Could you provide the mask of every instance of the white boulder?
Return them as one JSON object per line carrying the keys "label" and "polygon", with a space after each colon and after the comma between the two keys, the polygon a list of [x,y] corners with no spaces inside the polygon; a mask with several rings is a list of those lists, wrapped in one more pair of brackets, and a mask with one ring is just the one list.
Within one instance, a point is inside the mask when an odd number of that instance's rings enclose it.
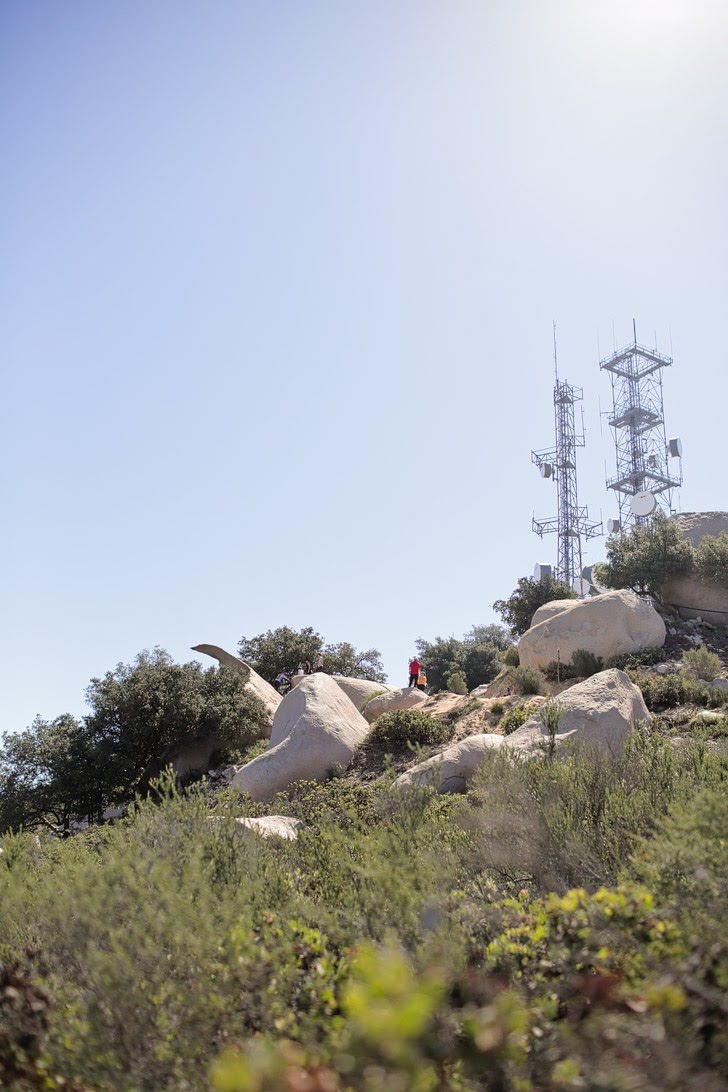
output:
{"label": "white boulder", "polygon": [[543,668],[558,659],[565,664],[569,663],[574,652],[583,649],[606,661],[612,656],[635,652],[646,647],[660,647],[665,643],[666,631],[664,622],[651,603],[642,600],[631,591],[615,590],[584,600],[564,600],[544,605],[535,614],[531,627],[519,640],[518,649],[520,664],[527,667]]}
{"label": "white boulder", "polygon": [[[255,834],[265,839],[274,838],[280,838],[284,840],[296,840],[300,831],[304,825],[301,820],[287,816],[272,815],[255,818],[239,817],[234,819],[234,832],[241,837],[250,837],[251,833]],[[224,818],[215,816],[214,820],[224,822]]]}
{"label": "white boulder", "polygon": [[[622,670],[610,669],[598,673],[562,692],[552,703],[559,709],[560,716],[554,739],[556,748],[575,743],[609,754],[617,754],[638,722],[650,723],[651,719],[640,690]],[[509,749],[520,751],[533,751],[549,741],[549,734],[539,712],[506,738],[506,744]]]}
{"label": "white boulder", "polygon": [[236,770],[230,783],[257,800],[268,800],[294,782],[302,780],[322,780],[335,765],[347,765],[370,730],[367,722],[333,679],[325,673],[317,673],[308,676],[284,697],[274,717],[270,741],[264,753]]}
{"label": "white boulder", "polygon": [[364,717],[371,725],[382,713],[387,713],[417,708],[427,701],[427,695],[415,687],[395,689],[374,698],[366,704],[363,710]]}
{"label": "white boulder", "polygon": [[[609,754],[618,754],[637,722],[649,722],[651,718],[640,691],[622,671],[612,669],[599,673],[563,692],[555,702],[559,711],[559,722],[553,737],[556,750],[575,743]],[[402,774],[393,784],[395,788],[431,784],[440,793],[463,791],[488,752],[498,750],[521,754],[540,753],[549,742],[549,734],[539,715],[535,715],[509,736],[486,734],[474,735],[454,744]]]}
{"label": "white boulder", "polygon": [[366,704],[378,696],[388,693],[393,689],[385,684],[367,680],[337,675],[331,676],[357,708],[361,712]]}
{"label": "white boulder", "polygon": [[463,792],[487,753],[500,748],[504,745],[506,737],[493,734],[479,734],[449,745],[442,751],[406,771],[393,782],[394,788],[404,788],[414,785],[433,785],[438,793]]}

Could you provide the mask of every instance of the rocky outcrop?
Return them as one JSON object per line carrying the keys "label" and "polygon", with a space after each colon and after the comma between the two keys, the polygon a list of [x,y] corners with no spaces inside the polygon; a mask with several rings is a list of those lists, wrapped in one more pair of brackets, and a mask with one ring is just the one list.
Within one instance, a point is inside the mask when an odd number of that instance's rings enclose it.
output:
{"label": "rocky outcrop", "polygon": [[391,692],[392,688],[383,683],[337,675],[333,675],[332,677],[361,713],[366,704],[376,697]]}
{"label": "rocky outcrop", "polygon": [[728,533],[728,512],[697,512],[695,513],[684,513],[671,517],[680,529],[681,534],[695,546],[706,536],[714,537],[724,533]]}
{"label": "rocky outcrop", "polygon": [[[583,747],[609,754],[620,752],[636,723],[649,723],[651,719],[640,690],[622,670],[614,669],[600,672],[562,692],[553,702],[560,714],[554,741],[556,747],[577,743]],[[549,734],[542,720],[541,710],[507,738],[507,746],[513,750],[528,751],[539,748],[549,740]]]}
{"label": "rocky outcrop", "polygon": [[[531,628],[520,638],[518,646],[520,665],[542,669],[559,658],[562,663],[569,663],[574,652],[581,649],[588,651],[605,661],[613,656],[634,652],[646,647],[660,647],[665,643],[666,631],[664,622],[652,605],[626,590],[615,590],[584,600],[565,600],[543,606],[535,614]],[[547,612],[546,607],[559,608]]]}
{"label": "rocky outcrop", "polygon": [[366,704],[363,710],[364,717],[371,724],[384,713],[417,708],[427,701],[427,695],[413,686],[409,688],[395,689],[374,698]]}
{"label": "rocky outcrop", "polygon": [[[559,715],[552,744],[557,751],[576,744],[589,750],[611,755],[619,753],[637,723],[651,721],[640,691],[622,671],[611,669],[599,673],[563,692],[553,704]],[[524,755],[541,753],[550,743],[550,735],[538,713],[508,737],[489,734],[475,735],[454,744],[402,774],[394,783],[395,788],[430,784],[440,793],[463,791],[487,753],[497,750]]]}
{"label": "rocky outcrop", "polygon": [[662,600],[665,605],[674,609],[682,619],[699,618],[720,625],[728,625],[728,588],[711,581],[704,581],[695,574],[684,573],[672,576],[665,583],[662,590]]}
{"label": "rocky outcrop", "polygon": [[270,741],[266,752],[236,770],[231,783],[257,800],[268,800],[294,782],[301,780],[322,780],[333,766],[349,764],[356,750],[369,732],[367,722],[333,679],[325,673],[316,673],[307,677],[284,697],[274,717]]}
{"label": "rocky outcrop", "polygon": [[[264,704],[272,720],[281,701],[281,696],[275,688],[254,671],[252,667],[239,658],[214,645],[206,644],[201,644],[197,646],[192,646],[192,650],[209,656],[217,660],[220,665],[247,674],[246,688]],[[269,730],[262,734],[270,736]]]}

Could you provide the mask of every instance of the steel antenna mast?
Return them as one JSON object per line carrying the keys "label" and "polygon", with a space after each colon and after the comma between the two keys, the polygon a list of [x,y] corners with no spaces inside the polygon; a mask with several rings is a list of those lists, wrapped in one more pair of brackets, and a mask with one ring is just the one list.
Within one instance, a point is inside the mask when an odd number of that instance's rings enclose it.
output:
{"label": "steel antenna mast", "polygon": [[553,392],[555,447],[531,452],[532,462],[539,468],[542,478],[555,481],[557,492],[557,516],[544,519],[532,518],[532,530],[541,537],[555,532],[557,539],[557,562],[555,572],[556,578],[582,592],[582,541],[602,534],[602,523],[589,519],[587,507],[578,504],[576,449],[585,447],[584,427],[577,431],[575,416],[575,403],[583,400],[583,390],[559,378],[557,354],[556,325],[554,321],[553,335],[555,382]]}
{"label": "steel antenna mast", "polygon": [[617,495],[619,518],[608,521],[608,531],[622,533],[631,526],[649,523],[659,509],[668,513],[674,512],[673,493],[682,483],[682,442],[678,437],[667,440],[665,428],[662,372],[673,364],[672,358],[640,344],[637,339],[636,323],[633,318],[633,342],[600,361],[600,370],[610,373],[613,407],[609,421],[615,444],[616,474],[607,478],[607,487]]}

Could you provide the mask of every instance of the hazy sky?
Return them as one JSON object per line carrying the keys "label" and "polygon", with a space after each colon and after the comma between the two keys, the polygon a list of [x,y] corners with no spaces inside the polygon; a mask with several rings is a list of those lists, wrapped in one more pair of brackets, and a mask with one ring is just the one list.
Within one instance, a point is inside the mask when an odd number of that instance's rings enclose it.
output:
{"label": "hazy sky", "polygon": [[675,355],[664,383],[668,431],[685,442],[683,510],[728,508],[725,461],[728,133],[728,3],[705,0],[377,0],[309,2],[6,0],[0,11],[0,358],[2,365],[3,626],[0,731],[24,728],[36,714],[81,713],[86,682],[146,647],[162,645],[181,661],[199,641],[234,649],[239,638],[282,624],[316,626],[328,639],[381,648],[391,680],[404,683],[414,637],[456,634],[493,618],[491,604],[555,552],[556,542],[531,535],[530,516],[555,513],[555,491],[530,464],[530,449],[552,443],[552,318],[558,322],[560,372],[584,388],[588,445],[580,465],[580,499],[596,517],[615,514],[602,480],[612,445],[597,412],[610,398],[598,355],[629,339],[633,315],[641,338]]}

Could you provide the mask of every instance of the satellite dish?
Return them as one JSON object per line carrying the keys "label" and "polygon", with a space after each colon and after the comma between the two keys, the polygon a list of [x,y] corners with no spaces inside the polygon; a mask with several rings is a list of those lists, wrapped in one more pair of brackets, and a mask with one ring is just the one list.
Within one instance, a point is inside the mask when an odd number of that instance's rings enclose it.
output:
{"label": "satellite dish", "polygon": [[611,534],[619,532],[621,528],[621,523],[619,519],[609,519],[607,522],[607,530],[608,534]]}
{"label": "satellite dish", "polygon": [[591,585],[594,581],[594,565],[583,566],[581,575],[583,580],[587,581]]}
{"label": "satellite dish", "polygon": [[653,494],[647,490],[633,495],[630,501],[632,512],[635,516],[640,517],[648,516],[655,510],[657,503]]}
{"label": "satellite dish", "polygon": [[673,438],[669,440],[668,447],[668,452],[671,457],[681,458],[683,452],[682,441],[678,438]]}
{"label": "satellite dish", "polygon": [[534,579],[539,582],[545,580],[550,579],[552,575],[552,568],[550,565],[536,564],[534,571]]}
{"label": "satellite dish", "polygon": [[553,465],[547,462],[541,463],[540,470],[541,476],[545,479],[553,477]]}

